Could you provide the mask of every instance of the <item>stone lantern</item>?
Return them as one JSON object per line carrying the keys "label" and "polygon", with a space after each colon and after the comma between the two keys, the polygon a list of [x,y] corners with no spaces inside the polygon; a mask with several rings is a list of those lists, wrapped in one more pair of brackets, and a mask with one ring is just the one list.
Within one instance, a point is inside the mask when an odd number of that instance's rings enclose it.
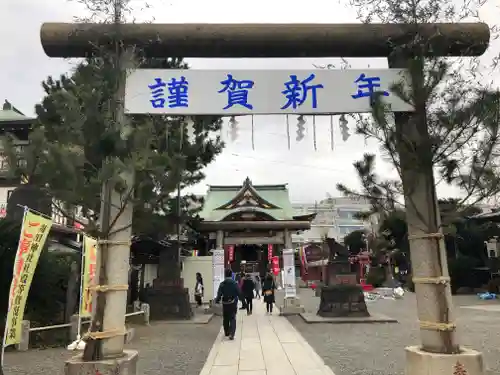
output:
{"label": "stone lantern", "polygon": [[356,273],[351,272],[348,250],[343,246],[330,237],[326,239],[329,250],[329,255],[327,269],[326,285],[321,287],[321,297],[317,315],[324,317],[365,317],[369,316],[362,287],[357,282],[357,277]]}

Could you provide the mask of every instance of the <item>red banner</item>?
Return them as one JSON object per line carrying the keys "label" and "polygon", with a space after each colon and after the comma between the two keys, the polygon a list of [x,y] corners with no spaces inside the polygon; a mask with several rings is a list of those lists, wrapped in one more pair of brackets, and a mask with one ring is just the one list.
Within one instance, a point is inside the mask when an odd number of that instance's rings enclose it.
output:
{"label": "red banner", "polygon": [[268,244],[268,259],[270,262],[273,257],[273,246],[272,244]]}
{"label": "red banner", "polygon": [[234,260],[234,247],[233,245],[229,245],[227,248],[228,258],[228,262],[233,262]]}
{"label": "red banner", "polygon": [[279,274],[280,272],[279,257],[277,256],[273,256],[271,260],[272,270],[272,271],[275,276]]}

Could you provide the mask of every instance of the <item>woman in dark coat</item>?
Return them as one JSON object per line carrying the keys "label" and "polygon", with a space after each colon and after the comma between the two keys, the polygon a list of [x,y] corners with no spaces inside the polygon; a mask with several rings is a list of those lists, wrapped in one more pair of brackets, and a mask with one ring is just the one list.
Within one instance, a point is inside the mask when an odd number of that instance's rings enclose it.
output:
{"label": "woman in dark coat", "polygon": [[253,303],[255,284],[250,275],[248,274],[247,273],[242,282],[242,286],[241,288],[243,296],[244,294],[245,300],[245,306],[247,311],[247,315],[251,315],[252,313],[253,307]]}
{"label": "woman in dark coat", "polygon": [[276,287],[273,276],[269,273],[270,274],[267,274],[262,286],[262,293],[264,297],[264,301],[266,304],[266,310],[268,314],[272,314],[273,309],[273,305],[275,302],[275,291]]}
{"label": "woman in dark coat", "polygon": [[203,280],[201,273],[197,272],[196,275],[196,280],[194,296],[198,307],[202,307],[202,301],[204,293],[204,289]]}

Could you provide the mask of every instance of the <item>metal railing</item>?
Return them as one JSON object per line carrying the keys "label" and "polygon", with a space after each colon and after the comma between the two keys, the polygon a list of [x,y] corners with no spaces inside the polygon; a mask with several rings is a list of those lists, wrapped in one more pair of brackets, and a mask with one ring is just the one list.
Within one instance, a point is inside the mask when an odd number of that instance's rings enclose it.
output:
{"label": "metal railing", "polygon": [[66,323],[62,324],[54,325],[38,327],[29,328],[29,332],[36,332],[50,330],[64,328],[70,328],[72,325],[72,323]]}
{"label": "metal railing", "polygon": [[[65,328],[71,328],[73,324],[74,323],[65,323],[63,324],[52,325],[46,326],[29,328],[29,332],[36,332],[49,330]],[[134,316],[143,315],[145,314],[145,311],[141,310],[142,311],[138,311],[125,314],[125,318]],[[81,321],[81,324],[86,324],[90,323],[90,319],[85,319],[87,320]],[[79,316],[77,315],[73,315],[77,317]]]}
{"label": "metal railing", "polygon": [[[76,314],[71,317],[71,321],[67,323],[52,325],[37,327],[31,327],[29,320],[23,320],[21,330],[21,342],[15,345],[18,351],[26,351],[29,349],[30,339],[30,333],[35,332],[39,332],[69,328],[70,330],[70,337],[76,338],[77,334],[79,331],[79,324],[90,324],[90,318],[85,318],[85,320],[78,319],[80,315]],[[125,314],[125,318],[139,316],[143,316],[142,324],[149,325],[149,305],[144,303],[140,305],[140,310]]]}

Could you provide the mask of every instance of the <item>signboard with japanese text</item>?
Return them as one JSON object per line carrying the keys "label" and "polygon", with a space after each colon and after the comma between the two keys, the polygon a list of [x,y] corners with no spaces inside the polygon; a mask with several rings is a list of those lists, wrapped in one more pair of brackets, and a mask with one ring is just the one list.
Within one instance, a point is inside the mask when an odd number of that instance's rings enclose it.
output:
{"label": "signboard with japanese text", "polygon": [[213,277],[213,298],[215,299],[220,284],[224,279],[224,249],[217,249],[212,251],[212,255]]}
{"label": "signboard with japanese text", "polygon": [[275,276],[279,274],[280,271],[279,258],[278,256],[273,256],[271,260],[271,267],[272,271]]}
{"label": "signboard with japanese text", "polygon": [[268,260],[270,261],[272,259],[273,255],[273,246],[272,244],[268,244]]}
{"label": "signboard with japanese text", "polygon": [[230,263],[234,261],[234,245],[229,245],[227,246],[228,262]]}
{"label": "signboard with japanese text", "polygon": [[283,262],[284,280],[285,298],[292,297],[296,297],[296,291],[295,268],[295,263],[294,254],[295,254],[293,249],[284,249],[283,252]]}
{"label": "signboard with japanese text", "polygon": [[31,211],[27,211],[24,216],[19,243],[14,263],[13,276],[9,296],[9,308],[6,321],[7,327],[5,341],[5,346],[21,343],[21,329],[26,303],[34,273],[42,250],[52,225],[52,220],[33,213]]}
{"label": "signboard with japanese text", "polygon": [[328,70],[183,70],[138,69],[130,71],[126,81],[125,110],[130,114],[231,115],[282,114],[326,114],[371,112],[370,98],[374,92],[381,92],[384,100],[393,112],[405,112],[413,110],[412,106],[400,99],[391,89],[395,84],[407,82],[407,71],[400,69]]}
{"label": "signboard with japanese text", "polygon": [[93,303],[93,295],[90,287],[97,284],[96,276],[97,260],[97,240],[88,236],[84,236],[83,246],[84,256],[84,263],[82,271],[82,295],[80,307],[80,316],[85,317],[89,317],[92,315]]}

